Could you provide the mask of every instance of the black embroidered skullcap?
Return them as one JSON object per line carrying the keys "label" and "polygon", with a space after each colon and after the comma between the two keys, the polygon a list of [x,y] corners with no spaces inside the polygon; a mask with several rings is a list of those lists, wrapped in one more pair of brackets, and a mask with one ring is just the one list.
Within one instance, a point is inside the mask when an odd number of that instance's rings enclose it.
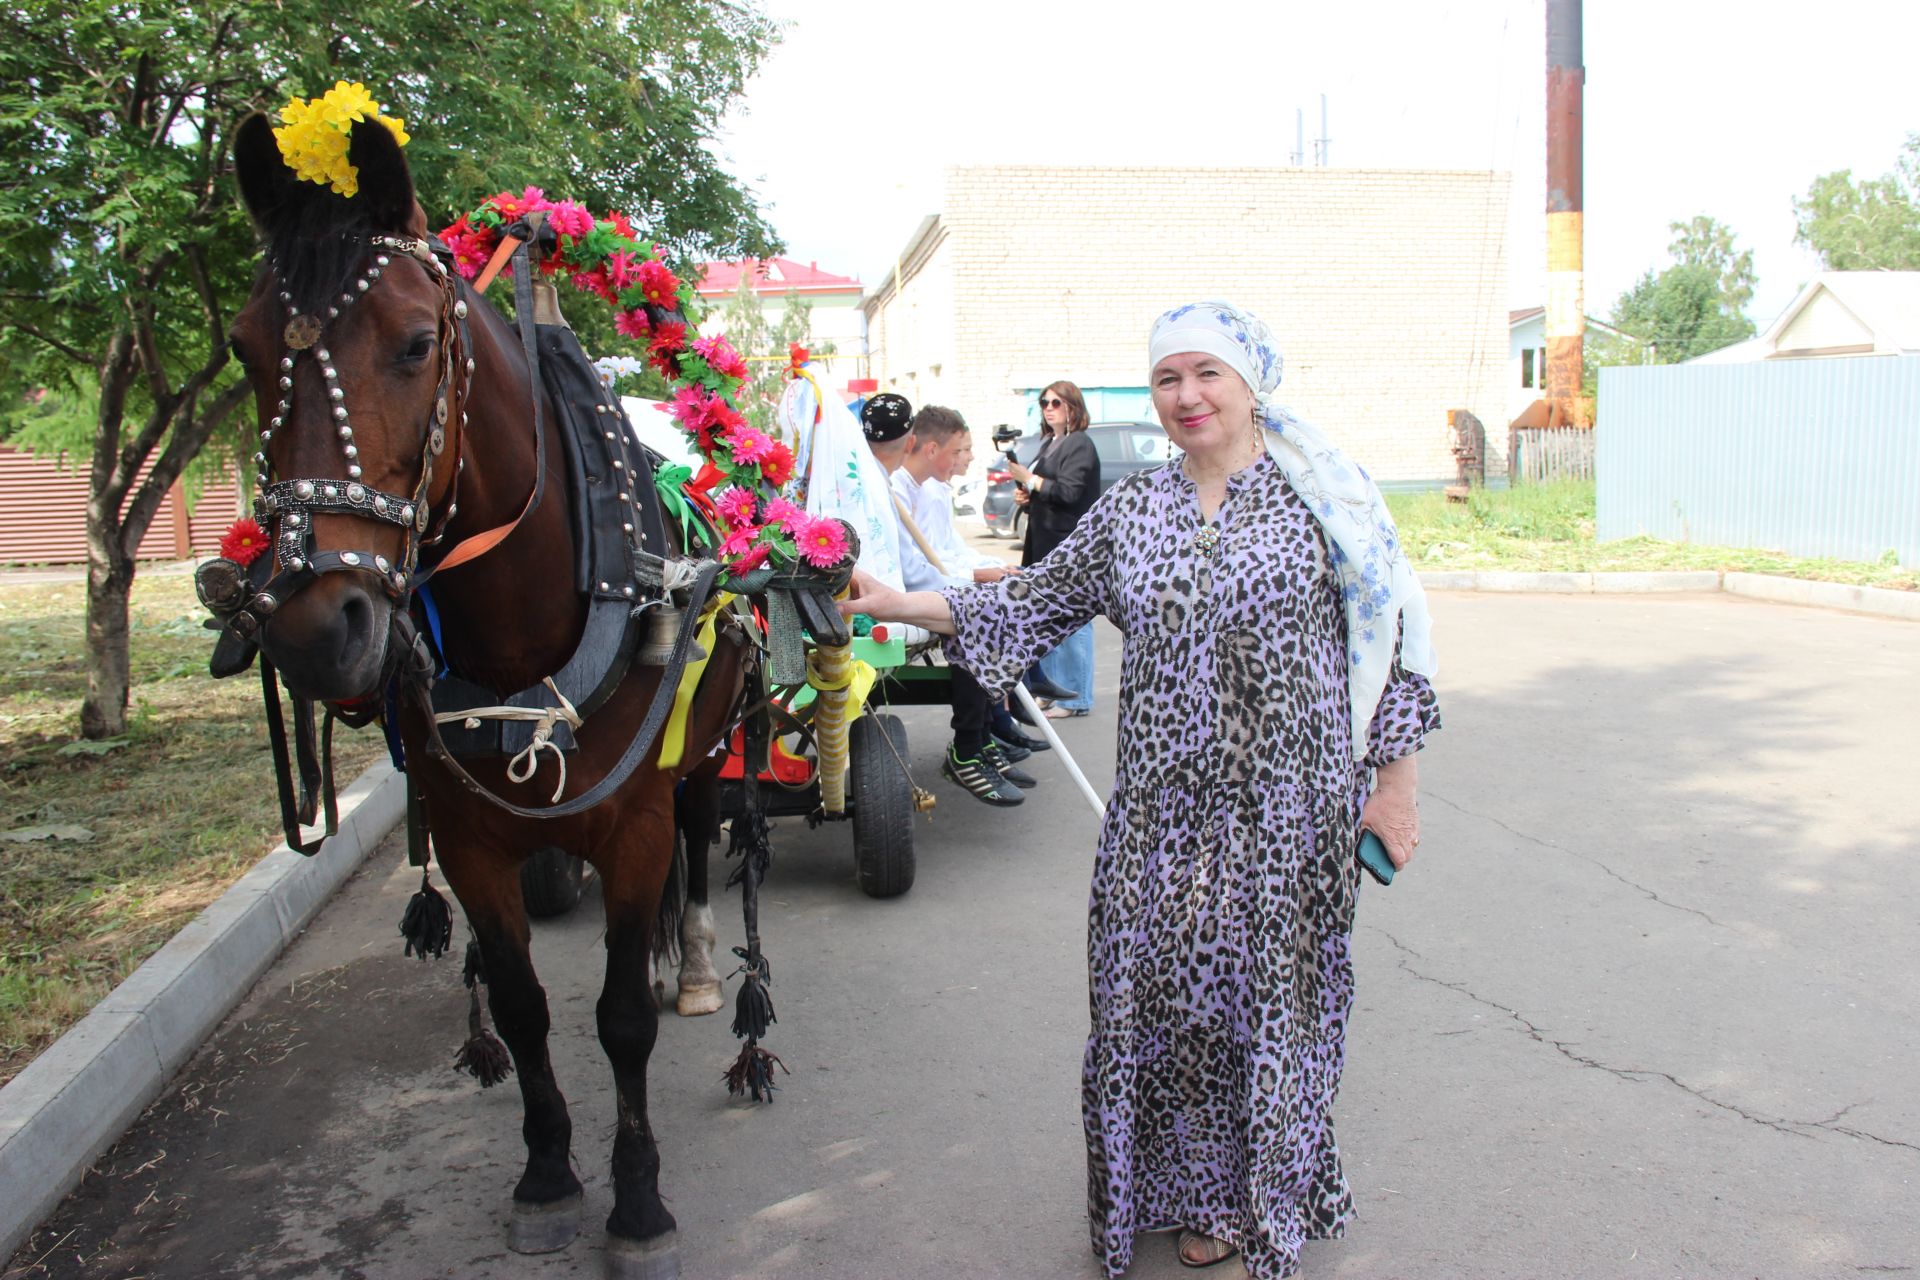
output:
{"label": "black embroidered skullcap", "polygon": [[913,409],[908,400],[900,394],[882,392],[870,398],[861,412],[861,423],[867,439],[873,443],[884,443],[896,440],[906,435],[911,428]]}

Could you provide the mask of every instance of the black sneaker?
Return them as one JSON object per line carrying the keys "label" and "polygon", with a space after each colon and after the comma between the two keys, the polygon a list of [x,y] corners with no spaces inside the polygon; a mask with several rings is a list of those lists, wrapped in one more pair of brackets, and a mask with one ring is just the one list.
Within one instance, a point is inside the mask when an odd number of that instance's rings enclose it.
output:
{"label": "black sneaker", "polygon": [[982,758],[1006,780],[1022,790],[1030,790],[1037,786],[1037,780],[1030,775],[1015,767],[1010,758],[999,745],[989,736],[987,743],[982,749]]}
{"label": "black sneaker", "polygon": [[954,747],[950,744],[943,763],[942,773],[976,798],[989,804],[1002,807],[1016,806],[1024,802],[1024,795],[983,758],[984,752],[967,761],[959,759]]}
{"label": "black sneaker", "polygon": [[1030,749],[1009,741],[998,734],[989,732],[988,746],[997,747],[1006,764],[1017,764],[1030,757],[1032,753]]}
{"label": "black sneaker", "polygon": [[990,736],[1008,750],[1009,759],[1017,761],[1023,757],[1013,755],[1016,748],[1028,754],[1050,750],[1052,745],[1043,738],[1025,735],[1016,728],[1009,733],[1002,733],[996,730]]}

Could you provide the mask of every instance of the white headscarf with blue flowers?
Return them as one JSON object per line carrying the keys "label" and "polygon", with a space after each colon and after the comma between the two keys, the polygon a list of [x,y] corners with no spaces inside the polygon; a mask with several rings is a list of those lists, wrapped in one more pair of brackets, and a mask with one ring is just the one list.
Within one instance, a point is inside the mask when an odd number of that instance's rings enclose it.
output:
{"label": "white headscarf with blue flowers", "polygon": [[1149,370],[1169,355],[1198,352],[1216,357],[1241,376],[1257,399],[1257,414],[1268,431],[1268,451],[1322,527],[1343,592],[1348,626],[1350,700],[1355,758],[1365,757],[1369,728],[1392,671],[1396,635],[1399,631],[1401,667],[1432,678],[1439,668],[1432,642],[1430,613],[1418,577],[1402,552],[1395,524],[1376,484],[1324,434],[1272,401],[1281,381],[1282,357],[1266,324],[1251,313],[1224,302],[1208,301],[1173,308],[1156,319],[1150,337]]}

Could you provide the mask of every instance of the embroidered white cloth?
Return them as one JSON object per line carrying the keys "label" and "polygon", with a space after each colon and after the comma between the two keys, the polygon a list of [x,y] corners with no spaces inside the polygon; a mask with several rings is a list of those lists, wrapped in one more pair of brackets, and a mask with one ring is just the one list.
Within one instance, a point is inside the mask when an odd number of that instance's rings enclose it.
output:
{"label": "embroidered white cloth", "polygon": [[1348,628],[1349,687],[1355,759],[1365,757],[1370,722],[1389,681],[1397,633],[1400,638],[1400,663],[1407,670],[1434,679],[1438,671],[1430,612],[1418,577],[1402,551],[1396,525],[1375,482],[1324,434],[1273,401],[1281,381],[1283,360],[1268,326],[1256,315],[1223,301],[1205,301],[1172,308],[1155,321],[1150,334],[1149,371],[1168,355],[1199,351],[1217,357],[1238,373],[1257,397],[1259,414],[1269,431],[1268,450],[1321,526],[1343,589]]}
{"label": "embroidered white cloth", "polygon": [[[795,479],[789,486],[789,495],[812,516],[830,515],[848,521],[861,540],[858,568],[898,589],[904,585],[901,548],[902,534],[892,506],[887,474],[868,448],[860,424],[846,406],[830,396],[820,405],[813,380],[797,377],[787,384],[777,413],[784,436],[793,443],[796,458]],[[820,376],[817,366],[810,364],[808,370]]]}

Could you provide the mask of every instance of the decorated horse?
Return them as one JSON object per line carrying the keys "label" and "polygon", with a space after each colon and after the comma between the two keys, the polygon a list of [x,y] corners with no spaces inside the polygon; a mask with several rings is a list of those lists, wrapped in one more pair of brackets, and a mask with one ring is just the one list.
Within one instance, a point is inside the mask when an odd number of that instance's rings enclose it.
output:
{"label": "decorated horse", "polygon": [[[513,1192],[509,1245],[525,1253],[564,1248],[578,1232],[583,1188],[570,1163],[572,1125],[546,1049],[550,1010],[531,962],[521,866],[540,852],[560,850],[593,866],[605,901],[607,967],[595,1015],[618,1095],[606,1253],[609,1275],[653,1278],[677,1275],[675,1221],[660,1199],[660,1155],[648,1122],[647,1065],[659,1028],[648,957],[680,941],[682,1011],[711,1012],[723,1004],[704,904],[707,850],[718,836],[717,749],[744,724],[750,757],[767,754],[759,617],[782,620],[784,662],[803,635],[830,648],[847,640],[831,602],[857,554],[845,526],[812,519],[776,499],[783,460],[735,409],[738,355],[692,335],[687,291],[623,221],[569,208],[515,209],[506,201],[433,237],[404,161],[405,132],[356,85],[287,107],[278,130],[256,115],[236,134],[236,174],[265,249],[253,292],[232,325],[233,347],[257,395],[256,506],[197,582],[218,628],[214,673],[231,676],[258,661],[288,842],[311,853],[301,822],[335,824],[330,744],[333,723],[380,724],[409,783],[409,850],[424,874],[402,926],[409,951],[437,956],[451,943],[452,915],[423,870],[433,855],[466,915],[470,1037],[457,1062],[487,1085],[518,1073],[527,1161]],[[674,411],[708,460],[699,478],[660,490],[660,461],[626,431],[618,401],[591,370],[546,281],[570,255],[598,262],[582,275],[620,309],[620,331],[647,340],[650,361],[677,384]],[[767,857],[766,824],[753,807],[730,825],[748,926],[733,1030],[747,1042],[727,1078],[734,1091],[768,1097],[778,1061],[758,1044],[772,1018],[754,894]],[[513,321],[486,303],[480,288],[502,267],[512,274]],[[676,831],[686,844],[685,876],[673,875]],[[493,251],[486,271],[469,259],[481,237]],[[479,986],[505,1047],[484,1026]]]}

